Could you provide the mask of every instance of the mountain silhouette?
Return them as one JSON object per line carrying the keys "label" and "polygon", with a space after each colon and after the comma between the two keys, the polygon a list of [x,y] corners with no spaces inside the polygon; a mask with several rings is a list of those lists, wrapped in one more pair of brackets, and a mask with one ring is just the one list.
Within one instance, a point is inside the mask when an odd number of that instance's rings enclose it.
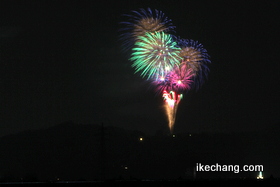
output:
{"label": "mountain silhouette", "polygon": [[226,133],[213,134],[201,133],[197,134],[185,133],[179,133],[174,136],[161,133],[157,133],[153,136],[145,134],[139,131],[126,130],[121,128],[110,126],[106,126],[95,124],[77,124],[69,122],[51,127],[47,129],[28,131],[6,136],[0,138],[0,148],[1,152],[0,157],[0,181],[8,181],[30,180],[34,181],[73,180],[140,179],[191,179],[195,177],[199,178],[216,177],[236,178],[241,177],[256,177],[257,172],[242,172],[238,173],[228,172],[194,172],[197,163],[208,164],[237,164],[241,166],[245,164],[260,164],[264,165],[264,175],[268,175],[272,174],[277,177],[280,160],[279,159],[279,129],[268,129],[262,132]]}

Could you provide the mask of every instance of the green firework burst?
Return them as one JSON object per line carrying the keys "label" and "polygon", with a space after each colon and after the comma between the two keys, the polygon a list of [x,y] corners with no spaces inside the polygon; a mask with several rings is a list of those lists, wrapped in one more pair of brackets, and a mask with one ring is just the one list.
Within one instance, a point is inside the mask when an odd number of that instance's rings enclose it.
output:
{"label": "green firework burst", "polygon": [[132,50],[134,51],[130,60],[133,61],[132,67],[135,68],[135,73],[140,72],[142,77],[147,77],[147,79],[152,79],[150,78],[157,79],[163,77],[175,67],[173,66],[177,66],[180,64],[180,60],[182,59],[179,55],[181,49],[177,47],[177,42],[173,41],[171,35],[163,32],[148,32],[143,36],[139,36],[134,48]]}

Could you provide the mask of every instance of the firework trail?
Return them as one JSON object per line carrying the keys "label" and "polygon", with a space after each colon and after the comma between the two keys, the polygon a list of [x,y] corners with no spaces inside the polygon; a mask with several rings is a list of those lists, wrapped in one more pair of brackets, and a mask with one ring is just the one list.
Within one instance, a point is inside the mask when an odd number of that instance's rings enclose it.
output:
{"label": "firework trail", "polygon": [[168,76],[168,80],[162,82],[159,86],[160,89],[163,90],[163,97],[165,102],[164,104],[165,112],[167,116],[169,129],[170,129],[170,133],[172,134],[173,132],[176,116],[178,106],[183,96],[183,94],[179,94],[177,95],[175,91],[181,91],[191,89],[190,85],[193,81],[191,80],[193,76],[193,72],[192,68],[188,69],[185,63],[181,63],[180,66],[173,69]]}
{"label": "firework trail", "polygon": [[163,91],[164,105],[164,106],[168,120],[168,125],[171,133],[173,133],[174,123],[175,125],[176,114],[179,102],[180,102],[183,96],[183,94],[181,94],[177,95],[174,91],[170,91],[169,94],[167,91]]}
{"label": "firework trail", "polygon": [[138,36],[139,40],[135,44],[136,47],[132,49],[134,51],[130,60],[133,61],[132,67],[135,68],[135,72],[141,71],[141,76],[146,77],[149,79],[153,79],[157,80],[161,77],[165,77],[173,68],[179,66],[180,62],[183,59],[179,55],[181,49],[177,47],[177,43],[173,40],[171,35],[163,32],[157,32],[155,33],[146,33],[145,36]]}

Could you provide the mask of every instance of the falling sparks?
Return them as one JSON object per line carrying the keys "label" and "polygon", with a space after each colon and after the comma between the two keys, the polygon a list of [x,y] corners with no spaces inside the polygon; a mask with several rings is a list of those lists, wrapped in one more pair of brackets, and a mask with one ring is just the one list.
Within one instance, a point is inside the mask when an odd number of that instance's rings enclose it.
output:
{"label": "falling sparks", "polygon": [[182,94],[177,94],[173,91],[171,91],[168,93],[167,91],[163,91],[164,105],[165,110],[168,120],[168,125],[171,133],[173,133],[174,123],[175,125],[176,114],[179,102],[180,102],[183,96]]}

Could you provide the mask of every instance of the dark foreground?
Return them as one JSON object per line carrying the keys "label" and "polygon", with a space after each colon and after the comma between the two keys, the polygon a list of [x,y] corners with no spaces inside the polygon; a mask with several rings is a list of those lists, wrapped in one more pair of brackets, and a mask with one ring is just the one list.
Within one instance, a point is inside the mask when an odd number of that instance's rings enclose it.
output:
{"label": "dark foreground", "polygon": [[237,184],[242,183],[242,184],[246,183],[259,184],[270,184],[279,183],[280,181],[279,179],[272,179],[274,180],[269,179],[265,180],[242,179],[222,180],[224,179],[216,180],[204,180],[200,179],[202,180],[184,180],[180,181],[164,180],[160,181],[146,180],[126,180],[98,181],[58,181],[36,182],[1,182],[0,185],[5,185],[3,184],[10,185],[8,184],[17,185],[26,185],[24,184],[31,185],[56,185],[54,184],[61,185],[65,184],[68,185],[78,185],[105,186],[113,186],[118,185],[125,186],[123,185],[134,186],[146,186],[148,185],[165,187],[163,186],[184,186],[198,184],[208,184],[206,185],[213,184]]}

